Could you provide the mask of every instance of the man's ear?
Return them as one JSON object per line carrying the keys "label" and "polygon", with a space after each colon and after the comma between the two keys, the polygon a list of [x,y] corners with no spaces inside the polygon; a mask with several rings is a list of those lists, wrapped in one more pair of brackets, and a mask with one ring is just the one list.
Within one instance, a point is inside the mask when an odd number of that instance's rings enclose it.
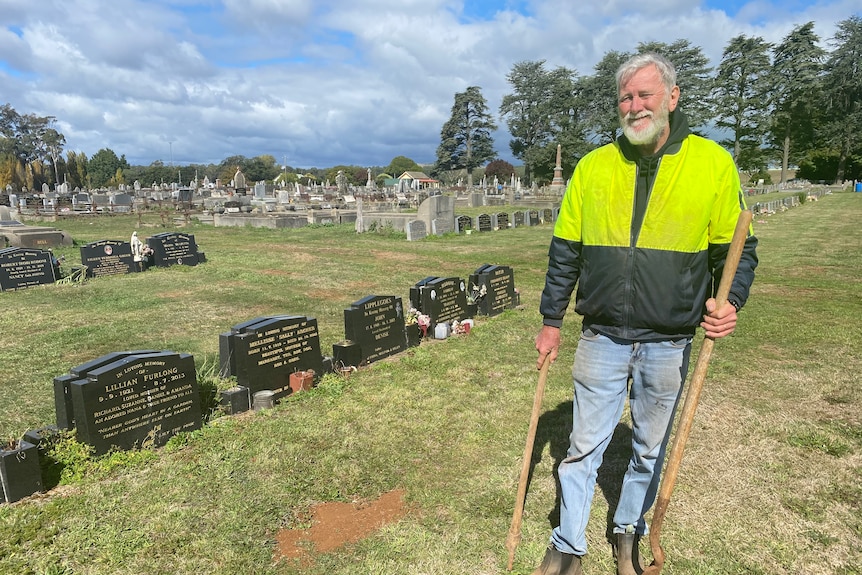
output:
{"label": "man's ear", "polygon": [[668,110],[673,113],[678,104],[679,99],[680,95],[680,90],[679,86],[674,86],[671,91],[670,96],[670,101],[668,106]]}

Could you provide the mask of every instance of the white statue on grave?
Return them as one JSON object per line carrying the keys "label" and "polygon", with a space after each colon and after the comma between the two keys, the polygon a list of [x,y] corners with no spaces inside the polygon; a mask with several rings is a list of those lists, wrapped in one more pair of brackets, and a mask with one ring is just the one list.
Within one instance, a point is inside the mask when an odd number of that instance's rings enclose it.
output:
{"label": "white statue on grave", "polygon": [[137,235],[137,231],[133,231],[130,241],[131,249],[133,256],[133,260],[138,263],[143,262],[143,243],[139,239]]}

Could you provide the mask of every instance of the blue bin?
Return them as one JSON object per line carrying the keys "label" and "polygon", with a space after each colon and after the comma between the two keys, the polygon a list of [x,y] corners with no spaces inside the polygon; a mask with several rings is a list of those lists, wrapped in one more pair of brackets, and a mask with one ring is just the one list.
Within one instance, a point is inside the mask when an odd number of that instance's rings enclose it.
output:
{"label": "blue bin", "polygon": [[855,185],[855,192],[862,192],[862,182],[857,182]]}

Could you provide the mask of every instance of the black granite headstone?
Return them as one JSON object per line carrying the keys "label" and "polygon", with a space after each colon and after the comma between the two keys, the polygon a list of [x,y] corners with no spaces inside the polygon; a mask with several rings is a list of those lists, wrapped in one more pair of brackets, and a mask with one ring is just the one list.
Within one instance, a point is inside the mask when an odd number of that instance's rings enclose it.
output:
{"label": "black granite headstone", "polygon": [[261,317],[232,328],[232,333],[224,334],[220,343],[220,360],[223,372],[226,368],[233,370],[230,375],[236,376],[238,384],[249,388],[252,396],[259,391],[273,391],[275,401],[290,394],[289,379],[290,374],[297,371],[313,371],[318,375],[322,373],[323,358],[321,354],[317,322],[314,317],[286,316]]}
{"label": "black granite headstone", "polygon": [[412,286],[409,290],[409,296],[411,307],[417,309],[421,309],[422,304],[421,293],[421,289],[430,282],[437,279],[437,276],[429,276],[424,278]]}
{"label": "black granite headstone", "polygon": [[490,214],[484,213],[477,216],[477,228],[479,232],[486,232],[493,231],[492,221]]}
{"label": "black granite headstone", "polygon": [[538,210],[529,210],[527,216],[528,214],[528,220],[527,224],[530,226],[535,226],[540,224],[541,222]]}
{"label": "black granite headstone", "polygon": [[507,212],[500,212],[496,214],[496,219],[495,226],[497,230],[508,229],[510,224],[509,215]]}
{"label": "black granite headstone", "polygon": [[513,214],[513,227],[520,227],[525,225],[525,215],[524,211],[518,211]]}
{"label": "black granite headstone", "polygon": [[102,240],[96,242],[88,243],[80,248],[82,265],[87,266],[86,277],[99,277],[111,275],[125,274],[135,272],[136,268],[130,242],[117,240]]}
{"label": "black granite headstone", "polygon": [[113,448],[128,449],[162,445],[176,433],[198,429],[202,426],[201,404],[194,359],[191,355],[165,351],[147,354],[119,353],[120,359],[87,370],[83,378],[72,381],[70,385],[77,440],[92,446],[96,454],[104,454]]}
{"label": "black granite headstone", "polygon": [[194,266],[202,261],[195,239],[193,234],[173,232],[167,232],[147,238],[147,244],[153,251],[153,263],[159,267],[167,267],[173,265],[183,265]]}
{"label": "black granite headstone", "polygon": [[406,350],[406,342],[404,332],[404,316],[401,297],[392,296],[379,296],[371,295],[351,304],[351,308],[344,311],[345,338],[358,344],[362,351],[362,363],[370,363]]}
{"label": "black granite headstone", "polygon": [[421,298],[421,305],[418,309],[429,316],[430,320],[429,328],[432,332],[438,323],[449,323],[455,320],[461,321],[470,317],[467,306],[466,291],[466,285],[462,279],[455,277],[448,278],[436,278],[420,288]]}
{"label": "black granite headstone", "polygon": [[470,293],[477,295],[478,312],[482,315],[492,316],[500,314],[505,310],[517,307],[519,298],[514,283],[514,274],[511,267],[485,264],[476,270],[469,278]]}
{"label": "black granite headstone", "polygon": [[32,248],[22,248],[14,247],[0,250],[0,291],[16,290],[38,285],[55,283],[56,279],[52,253],[47,250]]}
{"label": "black granite headstone", "polygon": [[473,226],[472,217],[464,215],[456,216],[456,232],[460,234],[464,233],[468,230],[472,230]]}

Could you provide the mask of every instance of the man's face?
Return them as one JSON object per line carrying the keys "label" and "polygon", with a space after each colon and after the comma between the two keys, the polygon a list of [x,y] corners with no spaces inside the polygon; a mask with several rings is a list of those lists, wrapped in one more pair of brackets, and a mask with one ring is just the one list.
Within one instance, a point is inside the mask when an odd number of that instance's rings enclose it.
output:
{"label": "man's face", "polygon": [[659,72],[653,64],[637,70],[619,89],[619,110],[620,124],[626,137],[633,145],[650,147],[654,151],[661,147],[667,139],[669,131],[669,113],[675,109],[678,101],[679,89],[675,86],[672,91],[668,92],[661,80]]}

